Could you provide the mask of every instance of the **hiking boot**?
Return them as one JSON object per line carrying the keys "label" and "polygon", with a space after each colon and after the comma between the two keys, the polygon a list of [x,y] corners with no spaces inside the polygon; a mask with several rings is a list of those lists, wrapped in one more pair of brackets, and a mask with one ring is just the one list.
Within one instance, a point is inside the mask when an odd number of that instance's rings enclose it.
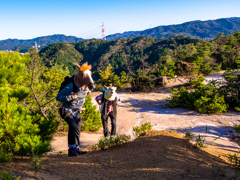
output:
{"label": "hiking boot", "polygon": [[77,156],[78,154],[77,150],[74,148],[70,148],[68,151],[68,156]]}
{"label": "hiking boot", "polygon": [[110,135],[110,139],[115,139],[116,137],[116,135]]}
{"label": "hiking boot", "polygon": [[76,149],[76,153],[77,151],[78,155],[87,154],[87,151],[81,151],[80,149]]}

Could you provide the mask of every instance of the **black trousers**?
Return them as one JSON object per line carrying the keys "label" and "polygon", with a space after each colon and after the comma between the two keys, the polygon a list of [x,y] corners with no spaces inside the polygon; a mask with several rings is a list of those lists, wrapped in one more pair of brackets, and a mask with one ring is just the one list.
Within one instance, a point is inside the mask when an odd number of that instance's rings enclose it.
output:
{"label": "black trousers", "polygon": [[68,135],[68,145],[71,145],[69,146],[76,144],[76,146],[79,146],[80,144],[80,140],[81,124],[81,115],[79,111],[76,116],[75,118],[72,114],[67,115],[64,111],[63,116],[62,116],[69,126]]}
{"label": "black trousers", "polygon": [[105,119],[104,116],[101,115],[101,118],[103,126],[103,132],[105,137],[109,136],[108,125],[108,118],[109,116],[111,120],[111,135],[115,135],[116,133],[116,117],[115,117],[111,114],[108,115],[108,116],[107,115]]}

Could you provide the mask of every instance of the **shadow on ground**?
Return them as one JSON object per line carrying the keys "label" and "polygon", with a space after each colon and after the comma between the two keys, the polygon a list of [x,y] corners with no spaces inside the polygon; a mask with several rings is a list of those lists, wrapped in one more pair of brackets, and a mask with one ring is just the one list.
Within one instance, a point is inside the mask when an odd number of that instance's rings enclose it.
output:
{"label": "shadow on ground", "polygon": [[[221,159],[219,158],[214,149],[209,152],[197,148],[191,143],[175,132],[159,131],[151,131],[148,136],[142,137],[128,143],[102,151],[92,151],[85,155],[74,157],[69,157],[65,154],[47,156],[42,167],[37,176],[40,179],[73,179],[79,177],[79,179],[170,179],[191,179],[195,178],[203,180],[216,178],[219,179],[231,179],[234,175],[234,169]],[[23,172],[27,173],[31,169],[15,162],[14,174],[20,174],[20,172],[24,178]]]}

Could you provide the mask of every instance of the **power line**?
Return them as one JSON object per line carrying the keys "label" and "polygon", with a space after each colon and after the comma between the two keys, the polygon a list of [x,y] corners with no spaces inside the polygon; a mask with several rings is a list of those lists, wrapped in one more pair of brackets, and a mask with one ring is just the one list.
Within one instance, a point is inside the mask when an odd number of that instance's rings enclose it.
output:
{"label": "power line", "polygon": [[82,39],[87,39],[94,36],[99,34],[100,36],[100,29],[102,34],[102,39],[105,40],[106,40],[106,36],[105,33],[106,31],[112,34],[114,34],[118,33],[118,30],[109,26],[105,26],[104,23],[105,22],[102,22],[102,26],[97,27],[93,29],[77,35],[79,37],[84,38]]}
{"label": "power line", "polygon": [[77,36],[81,36],[79,35],[84,36],[88,34],[93,31],[99,30],[101,27],[96,27],[98,28],[95,28],[91,30],[85,32],[77,35]]}
{"label": "power line", "polygon": [[93,36],[98,34],[99,36],[100,34],[100,32],[98,32],[98,33],[90,35],[90,36],[84,38],[84,39],[88,39]]}
{"label": "power line", "polygon": [[96,32],[99,33],[101,32],[98,30],[96,30],[92,32],[84,35],[81,37],[87,37],[92,35],[96,33]]}
{"label": "power line", "polygon": [[110,28],[110,29],[118,31],[117,29],[107,26],[104,27],[109,28]]}

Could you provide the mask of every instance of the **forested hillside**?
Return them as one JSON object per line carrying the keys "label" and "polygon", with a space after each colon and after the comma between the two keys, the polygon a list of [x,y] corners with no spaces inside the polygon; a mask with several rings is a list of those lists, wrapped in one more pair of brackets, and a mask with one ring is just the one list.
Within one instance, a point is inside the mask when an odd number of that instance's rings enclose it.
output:
{"label": "forested hillside", "polygon": [[162,26],[158,26],[154,28],[148,29],[141,31],[132,31],[110,35],[106,37],[109,40],[114,40],[122,38],[133,38],[141,36],[151,37],[159,39],[162,38],[166,38],[171,37],[175,35],[181,35],[188,36],[201,39],[208,38],[215,38],[218,34],[222,33],[227,34],[240,30],[240,19],[239,17],[235,17],[233,18],[224,18],[215,20],[201,21],[197,20],[197,21],[186,22],[181,24],[171,25]]}
{"label": "forested hillside", "polygon": [[48,67],[52,62],[69,68],[71,74],[75,73],[73,62],[83,63],[87,61],[93,66],[94,78],[98,79],[99,70],[105,70],[109,64],[113,67],[113,71],[118,75],[124,70],[128,75],[140,73],[143,75],[152,75],[156,76],[165,75],[173,77],[175,75],[189,75],[193,76],[203,74],[210,74],[213,70],[230,69],[236,68],[239,63],[240,55],[240,32],[236,32],[231,35],[227,35],[219,34],[216,38],[211,41],[207,41],[181,36],[174,36],[170,38],[162,39],[158,39],[145,37],[141,37],[124,39],[120,39],[113,41],[106,41],[97,39],[93,39],[71,44],[63,43],[56,43],[46,47],[39,52],[45,63]]}
{"label": "forested hillside", "polygon": [[42,48],[53,43],[62,42],[75,43],[83,40],[82,38],[78,38],[73,36],[68,36],[57,34],[54,35],[46,36],[34,38],[35,39],[24,40],[12,39],[0,40],[0,50],[14,50],[14,51],[18,49],[21,52],[27,52],[30,47],[34,46],[35,42],[39,45],[40,45],[40,48]]}
{"label": "forested hillside", "polygon": [[75,65],[73,65],[73,62],[77,62],[79,63],[83,58],[82,54],[77,51],[74,44],[64,43],[54,43],[42,49],[39,53],[43,58],[45,65],[49,67],[53,64],[57,64],[62,66],[64,67],[68,67],[68,68],[72,75],[74,73],[76,69]]}
{"label": "forested hillside", "polygon": [[106,41],[97,39],[93,39],[71,44],[63,43],[56,43],[46,47],[39,52],[44,61],[48,66],[50,62],[55,63],[66,66],[66,64],[70,62],[69,67],[71,75],[74,73],[71,62],[76,62],[81,63],[88,61],[93,67],[93,72],[97,72],[100,70],[104,70],[110,63],[113,67],[115,73],[119,75],[123,71],[127,72],[125,73],[135,72],[140,69],[147,69],[159,63],[163,57],[165,57],[169,54],[173,54],[173,52],[179,45],[183,45],[191,43],[194,45],[200,40],[182,36],[171,37],[173,38],[163,39],[157,39],[145,37],[132,38],[115,40],[116,41]]}

